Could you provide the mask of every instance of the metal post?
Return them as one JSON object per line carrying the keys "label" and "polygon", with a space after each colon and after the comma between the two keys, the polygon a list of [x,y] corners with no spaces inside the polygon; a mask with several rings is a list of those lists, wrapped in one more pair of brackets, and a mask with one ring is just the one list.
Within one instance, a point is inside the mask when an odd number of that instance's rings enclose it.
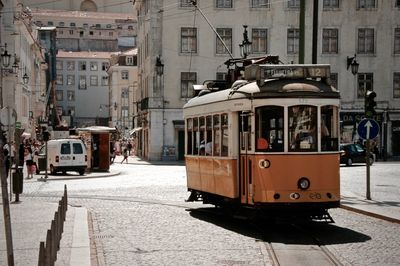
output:
{"label": "metal post", "polygon": [[371,200],[370,185],[370,148],[371,140],[369,139],[367,139],[366,144],[366,180],[366,198],[367,200]]}
{"label": "metal post", "polygon": [[[8,265],[10,266],[14,266],[13,243],[12,238],[11,219],[9,203],[8,195],[7,182],[7,178],[5,173],[4,160],[4,154],[2,151],[0,154],[0,173],[2,192],[3,208],[4,222],[6,239],[7,257]],[[0,138],[0,147],[3,147],[3,134],[1,131]]]}
{"label": "metal post", "polygon": [[300,14],[299,23],[300,27],[299,32],[300,30],[299,43],[299,64],[304,64],[305,42],[305,0],[300,0]]}

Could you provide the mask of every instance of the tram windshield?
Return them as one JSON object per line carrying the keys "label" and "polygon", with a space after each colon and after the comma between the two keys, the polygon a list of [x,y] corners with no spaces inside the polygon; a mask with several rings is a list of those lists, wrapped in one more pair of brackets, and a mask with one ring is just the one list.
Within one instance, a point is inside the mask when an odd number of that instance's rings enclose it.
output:
{"label": "tram windshield", "polygon": [[[289,152],[307,152],[328,151],[338,151],[338,108],[330,105],[320,107],[309,105],[297,105],[287,107],[288,121],[284,124],[284,113],[285,107],[279,106],[263,106],[256,109],[255,124],[256,151],[261,152],[283,152],[285,140],[287,139]],[[284,126],[287,125],[287,135],[285,136]]]}

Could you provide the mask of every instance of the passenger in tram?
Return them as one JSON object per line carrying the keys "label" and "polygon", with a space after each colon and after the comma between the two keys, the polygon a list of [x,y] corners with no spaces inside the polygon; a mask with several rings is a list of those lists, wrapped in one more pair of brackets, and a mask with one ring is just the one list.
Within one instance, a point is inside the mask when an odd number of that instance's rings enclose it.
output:
{"label": "passenger in tram", "polygon": [[266,139],[262,137],[260,137],[259,139],[258,137],[257,144],[257,149],[265,150],[269,148],[269,144],[267,140],[268,139]]}

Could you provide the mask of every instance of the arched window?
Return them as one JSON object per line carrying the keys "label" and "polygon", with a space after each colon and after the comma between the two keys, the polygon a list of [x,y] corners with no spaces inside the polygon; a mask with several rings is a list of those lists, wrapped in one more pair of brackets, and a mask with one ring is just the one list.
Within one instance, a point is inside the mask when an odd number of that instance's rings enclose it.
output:
{"label": "arched window", "polygon": [[81,3],[80,10],[83,11],[97,12],[97,7],[95,3],[93,1],[89,0],[85,0]]}

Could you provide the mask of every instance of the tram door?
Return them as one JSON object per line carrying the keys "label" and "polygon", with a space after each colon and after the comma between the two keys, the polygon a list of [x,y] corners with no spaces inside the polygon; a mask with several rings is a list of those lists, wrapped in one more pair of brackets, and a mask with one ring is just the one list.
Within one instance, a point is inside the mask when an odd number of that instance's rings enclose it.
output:
{"label": "tram door", "polygon": [[239,184],[241,196],[241,203],[253,204],[253,198],[252,161],[249,152],[251,149],[251,116],[249,112],[243,112],[239,114],[239,122],[240,154],[240,167],[239,171],[240,175],[239,180]]}

